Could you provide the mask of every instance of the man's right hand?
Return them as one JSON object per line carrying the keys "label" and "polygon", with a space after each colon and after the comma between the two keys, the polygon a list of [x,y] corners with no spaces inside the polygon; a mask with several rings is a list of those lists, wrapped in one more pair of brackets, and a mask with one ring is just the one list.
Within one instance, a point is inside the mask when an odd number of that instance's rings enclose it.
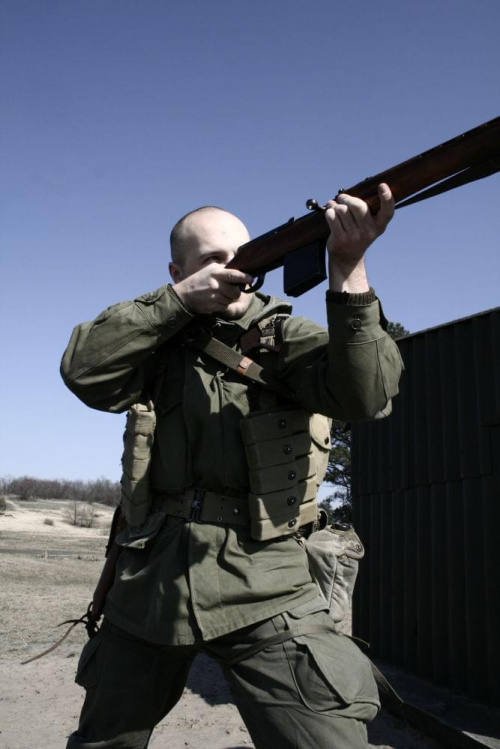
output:
{"label": "man's right hand", "polygon": [[253,280],[252,276],[235,269],[227,269],[218,263],[211,263],[173,285],[173,289],[185,307],[193,314],[203,315],[217,313],[224,313],[232,303],[239,299],[242,293],[240,287],[251,284]]}

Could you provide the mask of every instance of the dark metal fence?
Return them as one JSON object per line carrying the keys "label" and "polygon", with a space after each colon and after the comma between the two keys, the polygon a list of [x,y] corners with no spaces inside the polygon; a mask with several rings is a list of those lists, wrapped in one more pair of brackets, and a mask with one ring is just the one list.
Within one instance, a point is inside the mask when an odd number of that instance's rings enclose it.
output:
{"label": "dark metal fence", "polygon": [[406,368],[391,418],[353,427],[353,490],[355,526],[368,551],[358,577],[354,611],[354,634],[370,642],[372,656],[487,702],[500,705],[500,308],[406,337],[398,342]]}

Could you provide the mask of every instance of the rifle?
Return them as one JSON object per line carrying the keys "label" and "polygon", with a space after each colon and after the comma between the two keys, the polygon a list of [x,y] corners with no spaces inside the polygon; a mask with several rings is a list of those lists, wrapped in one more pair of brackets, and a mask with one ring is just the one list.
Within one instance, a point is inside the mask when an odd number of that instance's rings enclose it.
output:
{"label": "rifle", "polygon": [[[500,170],[500,116],[473,129],[339,192],[360,198],[367,203],[372,214],[376,213],[380,206],[377,188],[384,181],[391,188],[397,208],[401,208],[493,174]],[[253,275],[257,280],[248,291],[254,291],[262,286],[266,272],[284,265],[284,288],[287,295],[298,297],[326,279],[325,256],[325,244],[330,232],[324,213],[326,209],[311,199],[306,202],[309,213],[297,219],[292,218],[286,223],[242,245],[226,267],[235,268]]]}

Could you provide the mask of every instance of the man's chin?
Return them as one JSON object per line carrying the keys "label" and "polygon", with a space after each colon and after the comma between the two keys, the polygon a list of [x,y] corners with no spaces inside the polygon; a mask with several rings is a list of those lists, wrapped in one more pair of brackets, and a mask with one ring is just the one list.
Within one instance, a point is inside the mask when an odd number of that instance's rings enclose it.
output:
{"label": "man's chin", "polygon": [[245,299],[243,303],[239,300],[236,302],[229,305],[223,312],[217,313],[217,317],[226,320],[237,320],[244,316],[248,309],[250,305],[252,296],[248,294],[248,299]]}

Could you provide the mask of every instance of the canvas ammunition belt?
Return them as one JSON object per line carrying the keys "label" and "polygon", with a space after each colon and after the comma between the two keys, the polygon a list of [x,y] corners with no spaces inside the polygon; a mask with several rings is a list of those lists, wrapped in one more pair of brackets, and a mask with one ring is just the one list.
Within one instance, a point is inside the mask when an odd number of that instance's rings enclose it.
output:
{"label": "canvas ammunition belt", "polygon": [[230,525],[249,526],[250,520],[247,497],[236,497],[198,489],[190,489],[181,494],[164,494],[154,493],[152,506],[153,510],[161,510],[170,515],[193,521],[205,523],[221,523]]}

